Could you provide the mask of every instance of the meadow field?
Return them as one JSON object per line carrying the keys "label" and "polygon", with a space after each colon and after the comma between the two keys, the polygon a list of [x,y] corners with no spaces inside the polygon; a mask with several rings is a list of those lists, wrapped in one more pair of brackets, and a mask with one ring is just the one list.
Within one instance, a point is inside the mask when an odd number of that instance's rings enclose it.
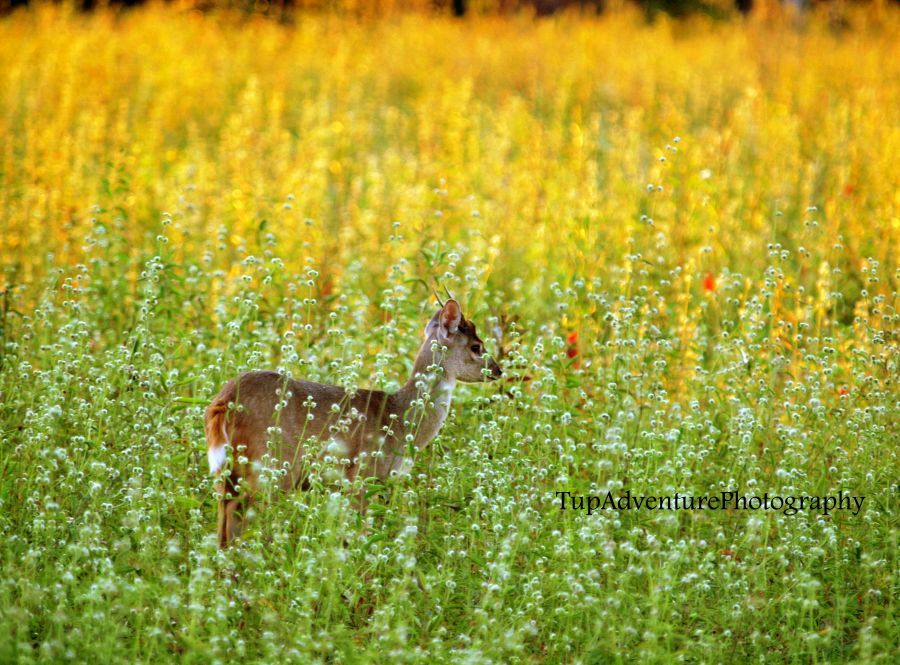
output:
{"label": "meadow field", "polygon": [[[289,23],[153,5],[131,12],[72,13],[63,7],[37,7],[0,20],[0,662],[377,663],[578,663],[899,662],[898,589],[900,265],[900,11],[884,5],[838,25],[823,18],[655,21],[626,10],[597,17],[471,17],[464,21],[424,14],[392,14],[375,20],[302,13]],[[249,368],[271,368],[340,386],[394,389],[407,377],[437,290],[457,296],[505,371],[503,382],[458,386],[448,422],[406,476],[371,486],[371,507],[362,517],[351,509],[351,488],[317,482],[311,491],[271,494],[236,547],[217,549],[215,494],[206,459],[202,411],[226,380]],[[860,510],[562,510],[559,495],[710,496],[732,491],[743,497],[865,496]]]}

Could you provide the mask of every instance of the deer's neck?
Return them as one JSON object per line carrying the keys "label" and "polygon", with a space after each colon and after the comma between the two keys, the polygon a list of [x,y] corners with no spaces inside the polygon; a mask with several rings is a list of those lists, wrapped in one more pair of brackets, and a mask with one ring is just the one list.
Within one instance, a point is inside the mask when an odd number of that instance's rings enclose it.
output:
{"label": "deer's neck", "polygon": [[406,431],[414,434],[416,447],[421,448],[431,441],[438,433],[449,412],[452,394],[456,382],[455,378],[444,373],[429,371],[429,367],[436,363],[432,353],[430,341],[426,341],[418,353],[410,378],[394,395],[396,409]]}

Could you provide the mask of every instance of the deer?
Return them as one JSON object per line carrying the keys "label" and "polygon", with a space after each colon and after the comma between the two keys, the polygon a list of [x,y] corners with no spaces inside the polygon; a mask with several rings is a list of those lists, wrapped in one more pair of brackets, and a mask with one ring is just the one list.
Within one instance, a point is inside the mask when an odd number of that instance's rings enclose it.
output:
{"label": "deer", "polygon": [[[342,387],[296,379],[275,371],[249,371],[227,382],[205,411],[205,425],[210,473],[216,478],[215,489],[218,500],[217,538],[220,549],[228,548],[244,530],[247,512],[259,487],[259,466],[264,460],[281,465],[279,490],[310,489],[310,463],[316,459],[337,462],[337,472],[350,482],[375,477],[381,480],[410,472],[414,455],[437,436],[449,412],[453,390],[457,382],[495,381],[503,375],[500,366],[487,352],[474,324],[465,318],[457,301],[450,298],[440,306],[424,327],[424,340],[416,356],[409,379],[395,392],[361,389],[351,392]],[[359,510],[365,511],[365,492],[361,490],[357,497]]]}

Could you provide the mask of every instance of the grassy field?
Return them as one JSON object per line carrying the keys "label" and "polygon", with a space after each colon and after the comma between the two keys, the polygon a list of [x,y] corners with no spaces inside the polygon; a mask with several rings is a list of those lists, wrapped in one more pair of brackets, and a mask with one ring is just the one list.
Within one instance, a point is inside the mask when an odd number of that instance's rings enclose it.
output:
{"label": "grassy field", "polygon": [[[643,23],[636,14],[546,20],[399,16],[373,21],[304,16],[291,25],[151,7],[133,13],[78,15],[47,7],[0,20],[0,662],[288,662],[307,663],[898,662],[898,575],[900,190],[900,22],[897,11],[857,17],[837,33],[824,22]],[[348,387],[395,388],[408,374],[439,283],[458,297],[507,373],[506,382],[460,387],[442,434],[416,458],[412,474],[382,486],[362,524],[341,487],[273,497],[238,547],[219,552],[215,540],[215,497],[206,461],[202,411],[224,381],[246,368],[271,368]],[[639,495],[825,496],[847,491],[866,498],[861,510],[638,510],[562,511],[556,492],[624,495]]]}

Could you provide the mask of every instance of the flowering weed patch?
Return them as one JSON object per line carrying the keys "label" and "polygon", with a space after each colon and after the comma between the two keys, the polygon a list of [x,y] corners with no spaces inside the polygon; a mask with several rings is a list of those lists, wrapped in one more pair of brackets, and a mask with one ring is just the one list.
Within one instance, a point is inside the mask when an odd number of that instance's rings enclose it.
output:
{"label": "flowering weed patch", "polygon": [[[452,20],[413,15],[366,21],[300,14],[292,25],[154,6],[131,12],[76,15],[55,7],[15,13],[0,20],[0,656],[2,662],[546,662],[894,661],[897,651],[898,313],[900,58],[896,10],[836,32],[814,19],[799,29],[779,24],[642,23],[635,17]],[[498,383],[458,387],[447,423],[405,478],[374,486],[366,516],[351,511],[349,494],[329,487],[270,497],[238,547],[220,552],[215,543],[215,503],[203,432],[202,410],[225,381],[247,368],[275,368],[309,380],[390,390],[407,376],[439,283],[459,298],[505,372]],[[558,495],[617,497],[733,496],[735,507],[709,510],[560,510]],[[859,510],[744,510],[763,497],[866,497]]]}

